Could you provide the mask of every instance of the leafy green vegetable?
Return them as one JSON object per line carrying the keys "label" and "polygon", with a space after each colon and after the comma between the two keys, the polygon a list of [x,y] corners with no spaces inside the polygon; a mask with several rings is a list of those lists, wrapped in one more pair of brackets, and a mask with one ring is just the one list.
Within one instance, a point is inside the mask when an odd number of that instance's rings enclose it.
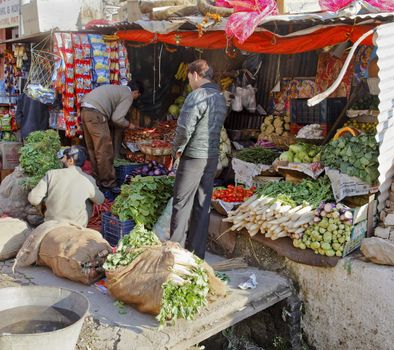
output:
{"label": "leafy green vegetable", "polygon": [[329,178],[325,176],[315,180],[304,180],[298,184],[294,184],[286,181],[274,182],[269,183],[257,189],[257,194],[272,197],[292,206],[305,204],[310,205],[314,208],[317,208],[321,202],[333,200],[333,195]]}
{"label": "leafy green vegetable", "polygon": [[186,282],[180,285],[171,280],[168,281],[162,285],[163,293],[161,310],[157,318],[161,326],[170,320],[174,322],[179,318],[183,318],[187,320],[192,320],[200,312],[201,308],[207,304],[207,298],[209,291],[208,276],[206,270],[199,266],[191,271],[190,275],[183,277]]}
{"label": "leafy green vegetable", "polygon": [[45,131],[37,131],[30,133],[20,151],[20,163],[27,177],[23,182],[22,185],[25,189],[29,190],[35,187],[48,170],[61,168],[61,164],[57,157],[57,153],[60,149],[61,145],[59,135],[53,130],[49,130]]}
{"label": "leafy green vegetable", "polygon": [[344,136],[334,141],[332,141],[324,148],[321,160],[325,166],[335,169],[339,169],[342,173],[356,177],[370,184],[376,184],[379,174],[378,165],[379,146],[375,139],[375,137],[371,135],[361,135],[356,137]]}
{"label": "leafy green vegetable", "polygon": [[117,197],[111,209],[112,213],[120,218],[120,220],[124,221],[132,219],[138,224],[144,224],[147,229],[151,229],[154,225],[166,206],[168,201],[171,197],[173,188],[174,178],[165,176],[145,176],[147,177],[135,176],[129,185],[122,185],[121,194]]}
{"label": "leafy green vegetable", "polygon": [[277,158],[278,154],[274,151],[270,149],[260,148],[262,147],[257,147],[255,148],[246,148],[242,149],[236,153],[235,157],[246,162],[257,164],[272,164],[275,159]]}
{"label": "leafy green vegetable", "polygon": [[103,266],[104,270],[113,270],[121,266],[126,266],[132,262],[136,258],[145,250],[141,248],[162,244],[160,242],[160,241],[154,233],[145,229],[144,225],[137,224],[133,230],[128,235],[124,236],[118,244],[117,248],[115,253],[109,254]]}

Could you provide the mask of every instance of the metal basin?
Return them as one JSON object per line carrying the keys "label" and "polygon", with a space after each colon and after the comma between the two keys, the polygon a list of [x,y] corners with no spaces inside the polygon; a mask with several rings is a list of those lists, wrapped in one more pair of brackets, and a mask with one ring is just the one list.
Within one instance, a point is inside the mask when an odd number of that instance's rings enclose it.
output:
{"label": "metal basin", "polygon": [[89,302],[87,298],[80,294],[74,291],[62,288],[41,286],[22,286],[0,289],[0,349],[15,350],[42,350],[46,349],[55,350],[74,350],[86,315],[89,309]]}

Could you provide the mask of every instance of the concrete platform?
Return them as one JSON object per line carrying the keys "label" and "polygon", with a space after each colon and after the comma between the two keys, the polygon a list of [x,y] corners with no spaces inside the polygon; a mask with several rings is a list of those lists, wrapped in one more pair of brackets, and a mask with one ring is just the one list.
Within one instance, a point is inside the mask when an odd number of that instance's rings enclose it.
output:
{"label": "concrete platform", "polygon": [[[90,300],[90,325],[86,325],[87,329],[83,330],[77,349],[103,350],[108,349],[126,350],[163,349],[185,349],[206,339],[228,327],[269,307],[291,295],[291,282],[279,274],[252,268],[231,271],[225,272],[230,278],[228,295],[224,298],[208,305],[197,319],[193,321],[178,320],[174,326],[168,326],[158,330],[158,323],[153,316],[139,313],[131,307],[126,306],[126,314],[120,314],[114,303],[115,300],[99,291],[95,286],[86,286],[53,276],[50,269],[43,267],[32,267],[20,269],[13,275],[11,269],[12,261],[7,261],[0,264],[0,288],[18,285],[42,285],[55,286],[72,289],[85,295]],[[252,273],[256,274],[258,285],[254,290],[242,290],[237,287],[239,283],[246,281]],[[211,263],[222,259],[217,256],[209,255],[206,260]]]}

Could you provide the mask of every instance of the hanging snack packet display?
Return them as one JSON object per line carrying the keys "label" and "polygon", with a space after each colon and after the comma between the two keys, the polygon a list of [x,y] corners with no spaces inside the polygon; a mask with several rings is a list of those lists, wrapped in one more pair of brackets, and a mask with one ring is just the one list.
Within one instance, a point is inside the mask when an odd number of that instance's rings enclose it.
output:
{"label": "hanging snack packet display", "polygon": [[88,34],[89,41],[91,46],[92,60],[92,72],[93,88],[101,85],[110,83],[110,71],[109,66],[110,50],[105,43],[102,35],[92,34]]}
{"label": "hanging snack packet display", "polygon": [[83,96],[92,90],[91,61],[91,49],[87,34],[72,34],[72,38],[74,47],[74,66],[75,92],[78,111],[82,100]]}
{"label": "hanging snack packet display", "polygon": [[81,131],[79,123],[78,116],[76,110],[76,97],[74,79],[75,79],[74,68],[74,55],[73,42],[72,37],[70,33],[62,33],[61,36],[62,42],[59,46],[59,50],[61,54],[62,58],[64,62],[64,75],[65,75],[63,88],[62,93],[62,102],[64,115],[66,126],[66,136],[71,137],[75,136]]}
{"label": "hanging snack packet display", "polygon": [[125,46],[122,42],[118,41],[118,52],[119,72],[119,81],[121,85],[127,85],[127,84],[130,79],[129,64],[127,56],[127,50]]}
{"label": "hanging snack packet display", "polygon": [[107,45],[110,49],[110,80],[111,84],[119,85],[120,84],[119,73],[120,75],[119,64],[119,58],[118,45],[117,41],[109,41],[111,42],[107,42]]}

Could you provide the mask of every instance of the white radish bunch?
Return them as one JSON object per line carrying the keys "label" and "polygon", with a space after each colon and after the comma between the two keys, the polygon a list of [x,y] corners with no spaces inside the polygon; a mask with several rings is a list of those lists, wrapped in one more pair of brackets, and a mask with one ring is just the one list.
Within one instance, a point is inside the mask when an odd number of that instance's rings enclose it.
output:
{"label": "white radish bunch", "polygon": [[185,276],[192,276],[194,270],[198,268],[199,266],[196,260],[194,255],[190,252],[184,249],[173,247],[171,247],[170,252],[172,253],[174,261],[169,279],[177,285],[182,285],[186,282],[184,279]]}
{"label": "white radish bunch", "polygon": [[311,206],[298,206],[293,208],[289,205],[273,198],[264,196],[259,197],[253,196],[234,211],[230,211],[227,218],[223,220],[233,224],[230,230],[235,231],[239,231],[245,228],[251,236],[255,236],[259,231],[267,237],[273,240],[287,236],[302,235],[305,230],[313,221],[313,211]]}

